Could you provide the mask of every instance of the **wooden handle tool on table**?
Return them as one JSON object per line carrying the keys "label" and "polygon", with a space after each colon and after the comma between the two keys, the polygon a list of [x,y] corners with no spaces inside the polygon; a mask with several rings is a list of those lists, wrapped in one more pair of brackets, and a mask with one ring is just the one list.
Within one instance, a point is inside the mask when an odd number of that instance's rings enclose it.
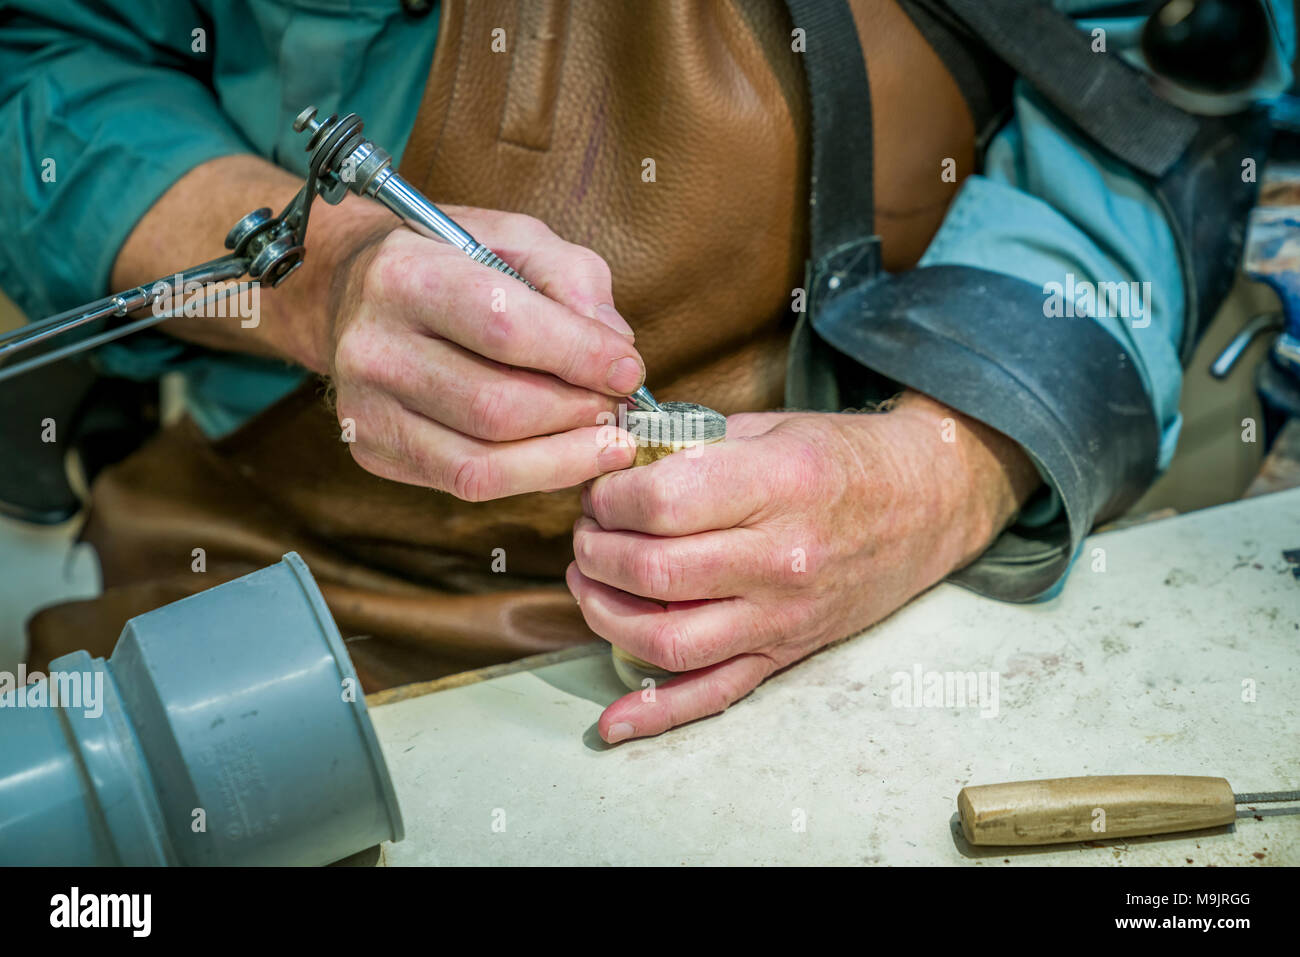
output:
{"label": "wooden handle tool on table", "polygon": [[1232,823],[1237,813],[1236,805],[1300,800],[1300,791],[1234,795],[1228,781],[1220,777],[1169,775],[1118,775],[1061,778],[964,787],[958,795],[959,816],[966,839],[973,845],[1032,845],[1097,840],[1207,828]]}

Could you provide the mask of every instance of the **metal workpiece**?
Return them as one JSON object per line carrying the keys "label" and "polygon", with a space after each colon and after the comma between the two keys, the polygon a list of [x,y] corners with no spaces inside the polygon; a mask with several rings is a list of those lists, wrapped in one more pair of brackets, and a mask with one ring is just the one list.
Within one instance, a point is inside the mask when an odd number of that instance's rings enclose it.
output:
{"label": "metal workpiece", "polygon": [[726,417],[717,411],[698,404],[681,402],[664,402],[655,411],[629,410],[622,425],[638,446],[635,465],[643,465],[669,454],[696,446],[722,441],[726,435]]}
{"label": "metal workpiece", "polygon": [[[637,445],[633,467],[648,465],[671,454],[684,451],[689,455],[691,449],[726,440],[726,417],[720,412],[698,404],[683,402],[664,402],[655,411],[629,410],[620,424]],[[675,674],[643,660],[616,646],[611,646],[611,657],[615,672],[629,690],[645,688],[647,679],[653,684],[673,678]]]}
{"label": "metal workpiece", "polygon": [[726,436],[726,416],[712,409],[695,403],[679,402],[664,402],[656,412],[628,411],[625,428],[637,441],[639,445],[660,445],[680,447],[719,441]]}
{"label": "metal workpiece", "polygon": [[[320,183],[320,193],[328,202],[338,203],[346,191],[376,200],[398,216],[409,228],[423,236],[450,244],[474,260],[523,283],[536,292],[536,287],[492,250],[483,244],[426,198],[392,168],[391,156],[361,135],[365,124],[357,114],[333,115],[322,121],[317,119],[317,109],[311,105],[294,119],[293,129],[310,134],[306,147],[309,154],[309,183],[313,178]],[[662,408],[643,385],[627,398],[634,408],[657,413]]]}

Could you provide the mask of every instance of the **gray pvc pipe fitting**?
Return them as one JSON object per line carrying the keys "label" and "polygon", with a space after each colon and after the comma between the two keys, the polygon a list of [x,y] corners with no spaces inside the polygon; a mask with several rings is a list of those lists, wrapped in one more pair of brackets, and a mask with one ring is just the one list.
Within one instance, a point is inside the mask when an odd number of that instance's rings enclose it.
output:
{"label": "gray pvc pipe fitting", "polygon": [[400,810],[356,675],[323,597],[301,557],[291,552],[279,563],[130,620],[108,660],[77,651],[50,662],[51,677],[0,695],[0,864],[71,865],[323,865],[404,834]]}

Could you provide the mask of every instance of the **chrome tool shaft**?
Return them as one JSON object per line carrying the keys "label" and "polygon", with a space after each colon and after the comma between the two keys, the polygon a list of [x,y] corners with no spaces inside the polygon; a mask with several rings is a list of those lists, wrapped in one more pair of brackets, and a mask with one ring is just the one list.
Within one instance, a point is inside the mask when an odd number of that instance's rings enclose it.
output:
{"label": "chrome tool shaft", "polygon": [[[451,244],[476,261],[504,273],[535,290],[534,286],[488,247],[481,243],[407,182],[393,169],[390,155],[362,136],[363,121],[356,114],[334,115],[322,122],[316,119],[316,108],[308,107],[295,120],[293,126],[297,132],[309,131],[311,135],[306,148],[311,154],[310,171],[322,184],[321,194],[328,202],[338,203],[347,191],[376,200],[402,219],[407,226],[421,235]],[[661,407],[648,390],[643,386],[627,398],[631,404],[642,411],[659,411]]]}

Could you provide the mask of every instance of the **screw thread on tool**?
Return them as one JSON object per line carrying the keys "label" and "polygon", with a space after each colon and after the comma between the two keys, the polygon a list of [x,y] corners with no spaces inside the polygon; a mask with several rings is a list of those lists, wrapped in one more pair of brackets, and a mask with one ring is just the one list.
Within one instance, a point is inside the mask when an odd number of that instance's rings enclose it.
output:
{"label": "screw thread on tool", "polygon": [[471,259],[503,273],[523,283],[536,292],[536,287],[490,249],[481,244],[470,256]]}

